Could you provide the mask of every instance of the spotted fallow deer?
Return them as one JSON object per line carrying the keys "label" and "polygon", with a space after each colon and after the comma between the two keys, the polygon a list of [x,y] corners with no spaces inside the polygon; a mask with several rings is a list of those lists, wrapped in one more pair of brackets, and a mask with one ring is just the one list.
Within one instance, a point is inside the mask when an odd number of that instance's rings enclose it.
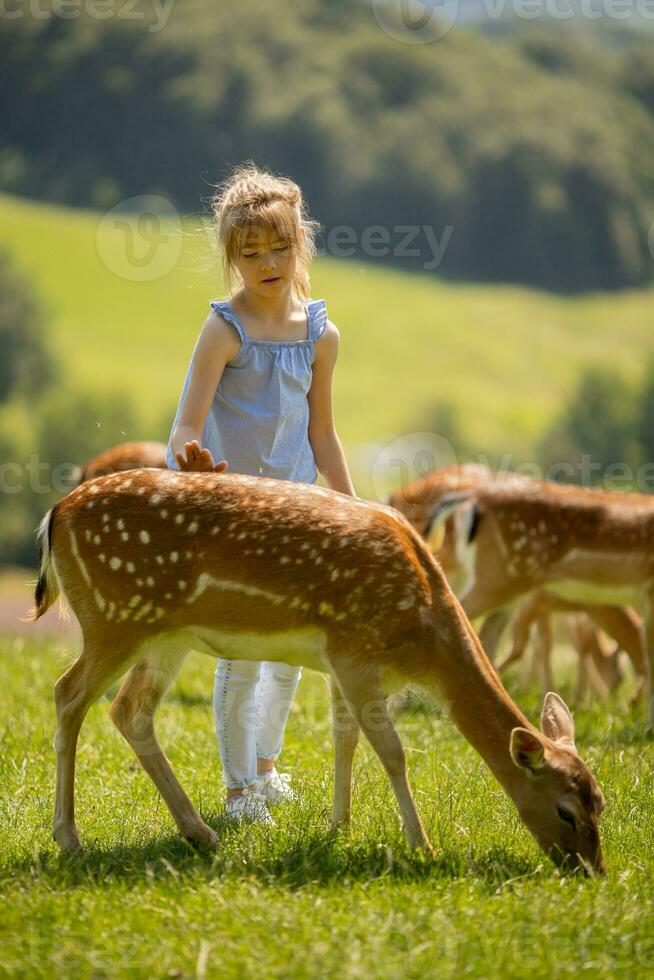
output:
{"label": "spotted fallow deer", "polygon": [[440,692],[456,725],[489,765],[541,847],[561,865],[604,870],[597,819],[605,803],[597,783],[576,752],[572,716],[560,698],[551,692],[545,699],[539,732],[505,692],[476,635],[426,545],[403,517],[389,507],[316,486],[247,475],[144,469],[102,477],[79,486],[51,509],[38,527],[41,561],[32,619],[43,615],[62,591],[82,629],[82,654],[55,685],[57,777],[53,835],[64,849],[80,847],[74,819],[74,771],[77,736],[89,706],[117,677],[130,670],[110,709],[111,716],[163,796],[183,836],[196,844],[217,844],[216,833],[204,823],[177,780],[157,740],[152,715],[191,648],[215,656],[288,661],[330,674],[332,683],[335,754],[334,825],[349,823],[352,762],[360,727],[384,764],[400,808],[409,845],[431,850],[410,792],[403,749],[387,710],[385,695],[392,686],[410,680]]}
{"label": "spotted fallow deer", "polygon": [[139,468],[149,467],[166,469],[166,445],[160,442],[150,441],[134,441],[116,445],[95,456],[79,469],[78,484],[102,475]]}
{"label": "spotted fallow deer", "polygon": [[[473,491],[504,489],[517,493],[532,491],[543,485],[521,474],[496,472],[481,464],[462,464],[435,470],[394,493],[388,502],[406,516],[412,525],[425,539],[444,571],[456,595],[460,597],[469,585],[472,572],[471,563],[474,553],[465,542],[474,532],[475,510],[469,503]],[[580,656],[578,690],[582,689],[587,673],[591,675],[600,690],[603,685],[602,677],[606,672],[605,658],[599,652],[598,629],[607,633],[627,653],[633,664],[637,682],[634,698],[639,696],[644,685],[645,655],[640,619],[632,609],[590,601],[581,596],[578,601],[564,600],[548,588],[541,588],[537,595],[529,596],[514,614],[512,651],[496,665],[499,671],[523,655],[531,626],[535,624],[537,654],[541,661],[547,659],[551,641],[551,617],[553,613],[584,613],[594,626],[594,640],[589,637],[590,623],[578,628],[578,619],[571,633]],[[486,616],[479,633],[486,653],[492,658],[511,614],[506,606],[490,611],[483,609]],[[539,533],[538,526],[522,528],[533,543]],[[461,494],[467,506],[451,506],[461,499]],[[548,672],[543,662],[543,674],[547,678]],[[548,484],[556,494],[557,485]],[[528,592],[533,586],[528,584],[523,592]]]}
{"label": "spotted fallow deer", "polygon": [[[452,508],[459,511],[460,526],[466,529],[458,549],[465,551],[468,580],[458,593],[467,615],[473,618],[504,606],[533,589],[546,586],[548,591],[574,602],[583,602],[588,610],[603,606],[639,605],[646,611],[644,654],[629,641],[628,630],[623,637],[637,672],[645,673],[648,696],[648,725],[654,728],[654,700],[651,681],[654,656],[654,552],[651,543],[654,532],[654,500],[645,494],[619,493],[532,481],[530,487],[498,487],[479,491],[464,491],[449,499],[444,497],[433,523],[444,520]],[[606,621],[606,631],[613,633],[616,624]]]}

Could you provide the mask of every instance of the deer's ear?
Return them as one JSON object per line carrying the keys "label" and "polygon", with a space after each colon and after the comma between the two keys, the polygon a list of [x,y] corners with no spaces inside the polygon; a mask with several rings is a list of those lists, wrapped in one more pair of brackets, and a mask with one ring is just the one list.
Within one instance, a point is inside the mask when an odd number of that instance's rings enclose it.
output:
{"label": "deer's ear", "polygon": [[511,756],[516,766],[525,770],[528,775],[535,776],[544,765],[544,745],[538,735],[523,728],[514,728],[511,733],[510,746]]}
{"label": "deer's ear", "polygon": [[560,744],[576,750],[574,722],[572,715],[567,706],[560,696],[553,692],[549,692],[545,697],[541,717],[541,730],[547,737]]}

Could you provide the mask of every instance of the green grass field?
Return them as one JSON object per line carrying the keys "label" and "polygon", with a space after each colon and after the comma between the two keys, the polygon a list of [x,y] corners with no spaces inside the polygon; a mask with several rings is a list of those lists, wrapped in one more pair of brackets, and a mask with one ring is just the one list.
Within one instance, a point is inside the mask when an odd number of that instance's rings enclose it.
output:
{"label": "green grass field", "polygon": [[[417,803],[437,852],[434,863],[409,852],[401,832],[397,807],[379,763],[364,743],[355,762],[354,830],[350,838],[329,832],[332,750],[326,685],[320,676],[305,672],[289,724],[283,761],[303,799],[278,811],[275,830],[226,827],[221,817],[222,791],[211,717],[213,662],[193,653],[159,714],[159,734],[181,779],[205,819],[221,833],[223,843],[215,854],[194,853],[179,839],[167,809],[108,718],[108,698],[92,707],[82,732],[78,761],[78,827],[88,850],[81,858],[61,857],[50,837],[54,779],[52,684],[70,658],[70,644],[63,641],[28,642],[5,635],[0,646],[0,975],[18,977],[326,977],[353,978],[651,976],[654,969],[654,841],[651,743],[642,735],[643,714],[629,711],[626,691],[611,701],[576,711],[579,748],[599,779],[608,801],[601,823],[609,874],[603,880],[561,876],[539,851],[486,766],[437,709],[419,702],[402,713],[397,722],[406,746]],[[516,698],[535,721],[540,698],[533,690]]]}
{"label": "green grass field", "polygon": [[[317,258],[312,273],[313,297],[326,299],[329,315],[341,331],[341,351],[335,379],[334,406],[336,423],[361,495],[371,495],[370,465],[379,447],[406,433],[433,429],[434,406],[446,402],[458,413],[463,437],[480,453],[513,454],[516,462],[530,457],[534,442],[557,414],[583,368],[601,363],[621,369],[627,378],[637,379],[652,345],[651,325],[654,290],[566,298],[508,285],[447,284],[433,277],[390,271],[352,261]],[[185,219],[182,232],[164,224],[160,236],[169,235],[151,268],[163,275],[147,282],[125,278],[147,270],[148,242],[102,221],[102,214],[33,203],[0,195],[0,245],[6,244],[47,305],[54,343],[70,372],[72,383],[108,391],[125,390],[136,402],[142,416],[142,429],[134,437],[151,437],[151,427],[175,409],[192,350],[211,299],[222,295],[208,234],[199,219]]]}

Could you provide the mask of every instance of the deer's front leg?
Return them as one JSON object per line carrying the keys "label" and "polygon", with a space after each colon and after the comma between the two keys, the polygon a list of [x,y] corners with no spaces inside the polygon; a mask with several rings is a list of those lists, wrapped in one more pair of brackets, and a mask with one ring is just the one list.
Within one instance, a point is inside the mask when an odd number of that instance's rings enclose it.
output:
{"label": "deer's front leg", "polygon": [[354,666],[346,656],[341,659],[336,657],[330,659],[333,671],[342,693],[352,714],[382,762],[385,768],[397,799],[409,845],[413,848],[421,848],[433,855],[432,849],[415,806],[408,780],[405,755],[400,739],[390,717],[385,696],[381,688],[379,670],[362,670],[360,665]]}
{"label": "deer's front leg", "polygon": [[360,728],[343,697],[337,682],[331,677],[330,682],[334,748],[334,789],[332,819],[332,827],[349,828],[351,817],[351,799],[353,760],[359,738]]}

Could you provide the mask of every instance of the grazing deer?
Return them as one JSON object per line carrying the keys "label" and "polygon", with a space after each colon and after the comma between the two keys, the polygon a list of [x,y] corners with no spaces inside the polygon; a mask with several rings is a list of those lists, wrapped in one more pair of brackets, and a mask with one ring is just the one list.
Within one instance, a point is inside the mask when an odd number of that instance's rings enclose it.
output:
{"label": "grazing deer", "polygon": [[[454,592],[459,597],[468,586],[473,572],[471,565],[474,553],[466,544],[475,531],[476,510],[469,504],[475,492],[503,490],[528,493],[541,486],[550,486],[555,494],[559,485],[544,484],[519,474],[494,472],[481,464],[462,464],[435,470],[392,495],[388,502],[402,513],[425,539],[443,569]],[[585,613],[595,626],[605,631],[630,656],[637,678],[636,699],[641,693],[644,683],[645,659],[644,644],[638,616],[630,609],[585,601],[567,602],[547,589],[540,589],[536,598],[528,597],[516,613],[513,628],[513,650],[496,666],[499,671],[523,655],[533,620],[538,618],[536,642],[540,659],[548,656],[552,633],[550,617],[553,612]],[[600,644],[597,634],[592,642],[586,629],[573,628],[573,639],[580,655],[578,689],[582,688],[588,674],[597,682],[607,666],[603,658],[596,656],[593,668],[584,659],[584,651],[592,657]],[[501,607],[488,611],[479,633],[485,652],[492,658],[510,617],[508,609]],[[538,529],[529,527],[530,538],[536,538]],[[453,506],[464,500],[467,506]]]}
{"label": "grazing deer", "polygon": [[411,795],[402,745],[388,713],[385,696],[391,686],[411,680],[441,693],[457,726],[491,768],[541,847],[560,865],[604,870],[597,819],[605,803],[599,787],[575,749],[573,717],[557,694],[545,698],[540,731],[529,722],[503,688],[476,635],[426,545],[404,518],[388,507],[320,487],[245,475],[143,469],[98,478],[77,488],[48,511],[38,530],[42,561],[31,619],[44,615],[61,590],[80,622],[84,644],[79,658],[55,684],[57,777],[53,835],[64,849],[80,847],[74,820],[74,771],[77,736],[89,706],[129,667],[129,672],[110,709],[111,716],[163,796],[182,835],[195,844],[216,844],[218,836],[204,823],[177,780],[156,738],[153,713],[191,648],[216,656],[284,661],[329,673],[332,683],[335,753],[334,825],[349,823],[352,764],[360,727],[383,762],[396,796],[410,846],[431,849]]}
{"label": "grazing deer", "polygon": [[[511,626],[511,650],[494,665],[499,672],[524,657],[530,633],[535,633],[534,641],[536,658],[540,668],[544,691],[552,689],[551,656],[553,645],[552,612],[565,613],[573,644],[579,656],[576,702],[583,697],[590,679],[601,695],[606,696],[620,684],[623,678],[618,661],[618,649],[636,651],[638,657],[642,658],[641,628],[640,619],[632,609],[614,606],[583,604],[566,600],[544,589],[532,591],[517,610]],[[605,648],[601,630],[608,631],[615,638],[620,638],[618,647],[610,651]]]}
{"label": "grazing deer", "polygon": [[79,469],[78,484],[106,474],[125,471],[137,468],[150,467],[166,469],[166,445],[160,442],[146,441],[135,441],[117,445],[106,450],[94,457]]}
{"label": "grazing deer", "polygon": [[[461,492],[443,500],[433,519],[433,525],[446,519],[452,509],[459,511],[459,526],[466,530],[456,546],[464,553],[469,578],[458,594],[465,610],[472,619],[502,607],[535,588],[546,586],[548,591],[576,603],[584,603],[585,611],[618,640],[632,659],[637,675],[645,676],[648,693],[648,723],[654,728],[654,699],[652,687],[652,665],[654,661],[654,554],[651,544],[654,527],[654,502],[650,496],[632,493],[613,493],[533,480],[530,485]],[[602,606],[623,606],[644,604],[646,615],[644,644],[634,643],[632,625],[601,615]]]}

